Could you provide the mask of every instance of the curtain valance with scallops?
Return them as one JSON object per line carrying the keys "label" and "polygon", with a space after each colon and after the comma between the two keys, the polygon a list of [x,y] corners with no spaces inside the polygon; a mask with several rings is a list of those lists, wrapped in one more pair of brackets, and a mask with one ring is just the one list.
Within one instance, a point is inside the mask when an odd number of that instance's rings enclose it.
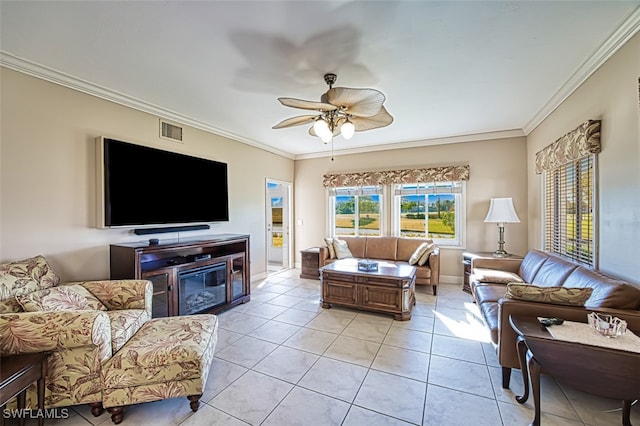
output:
{"label": "curtain valance with scallops", "polygon": [[537,153],[535,158],[536,166],[536,173],[539,174],[547,170],[551,170],[573,161],[577,160],[591,154],[596,154],[601,151],[600,132],[601,124],[601,120],[588,120],[572,131],[563,136]]}
{"label": "curtain valance with scallops", "polygon": [[396,184],[405,184],[435,182],[456,181],[469,180],[470,170],[469,164],[460,166],[449,166],[414,169],[393,170],[336,174],[327,174],[323,175],[323,185],[328,188],[347,187],[357,187],[381,185]]}

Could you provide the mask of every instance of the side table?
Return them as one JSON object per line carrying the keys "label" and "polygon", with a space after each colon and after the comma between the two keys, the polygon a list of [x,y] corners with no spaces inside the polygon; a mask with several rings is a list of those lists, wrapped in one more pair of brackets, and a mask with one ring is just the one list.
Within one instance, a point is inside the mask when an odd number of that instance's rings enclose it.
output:
{"label": "side table", "polygon": [[463,265],[464,269],[463,278],[463,286],[462,290],[466,292],[471,294],[472,292],[470,287],[469,278],[472,272],[472,264],[474,259],[482,258],[515,260],[520,260],[524,257],[517,255],[509,254],[505,257],[498,258],[494,257],[493,252],[465,252],[462,254],[463,260]]}
{"label": "side table", "polygon": [[516,343],[523,377],[524,394],[515,398],[520,404],[527,401],[529,394],[529,377],[534,401],[534,418],[531,425],[536,426],[540,425],[540,374],[543,370],[562,382],[588,393],[604,397],[621,400],[623,404],[622,411],[622,425],[631,426],[630,415],[632,402],[640,397],[640,353],[554,339],[544,326],[539,323],[536,317],[511,315],[509,319],[510,325],[519,336]]}
{"label": "side table", "polygon": [[319,266],[320,268],[319,259],[319,254],[320,250],[319,247],[313,247],[301,251],[301,271],[300,278],[304,278],[313,279],[320,280]]}
{"label": "side table", "polygon": [[[17,405],[19,410],[24,409],[26,400],[26,390],[33,382],[37,382],[37,403],[41,416],[38,416],[38,423],[40,426],[44,424],[44,405],[45,383],[48,352],[32,353],[0,357],[0,407],[4,408],[7,402],[17,395]],[[25,416],[21,414],[19,420],[19,425],[24,425]]]}

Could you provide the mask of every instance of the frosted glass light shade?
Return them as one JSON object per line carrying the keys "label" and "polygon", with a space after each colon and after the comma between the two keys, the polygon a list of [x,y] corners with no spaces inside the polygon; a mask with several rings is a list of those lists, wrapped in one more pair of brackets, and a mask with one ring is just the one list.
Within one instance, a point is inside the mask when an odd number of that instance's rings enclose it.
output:
{"label": "frosted glass light shade", "polygon": [[512,198],[491,198],[489,210],[485,219],[484,222],[493,223],[516,223],[520,222],[519,218],[514,208]]}
{"label": "frosted glass light shade", "polygon": [[347,120],[346,122],[342,124],[340,129],[343,137],[348,140],[352,138],[355,132],[355,128],[354,124]]}
{"label": "frosted glass light shade", "polygon": [[323,119],[317,119],[314,123],[313,127],[316,134],[317,135],[324,141],[327,136],[327,135],[331,135],[331,131],[330,130],[327,122]]}

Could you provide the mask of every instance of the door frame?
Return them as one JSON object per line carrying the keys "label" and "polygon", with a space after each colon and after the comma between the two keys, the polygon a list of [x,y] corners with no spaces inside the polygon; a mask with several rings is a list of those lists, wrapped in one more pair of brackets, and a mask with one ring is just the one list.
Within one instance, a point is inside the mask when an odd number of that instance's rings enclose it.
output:
{"label": "door frame", "polygon": [[269,246],[270,248],[269,234],[270,230],[268,229],[269,223],[268,219],[270,214],[269,210],[271,206],[269,183],[274,184],[284,187],[283,195],[286,199],[284,208],[286,208],[286,223],[284,219],[285,214],[283,214],[283,239],[286,245],[286,250],[283,250],[283,266],[282,270],[294,268],[293,257],[293,237],[292,233],[293,227],[293,209],[291,197],[292,193],[292,183],[276,179],[266,178],[265,181],[265,227],[264,231],[265,243],[265,264],[267,276],[269,274]]}

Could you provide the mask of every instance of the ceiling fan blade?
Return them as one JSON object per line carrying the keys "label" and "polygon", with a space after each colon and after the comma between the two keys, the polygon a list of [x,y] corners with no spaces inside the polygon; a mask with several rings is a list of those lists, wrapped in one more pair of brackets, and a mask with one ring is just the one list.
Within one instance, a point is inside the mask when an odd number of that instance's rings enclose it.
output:
{"label": "ceiling fan blade", "polygon": [[331,104],[327,103],[311,101],[297,99],[293,98],[288,98],[282,97],[277,99],[285,106],[302,109],[314,110],[323,111],[331,111],[337,109],[337,107]]}
{"label": "ceiling fan blade", "polygon": [[383,103],[386,98],[382,92],[374,89],[357,89],[340,87],[336,87],[329,90],[326,94],[326,98],[329,103],[339,107],[352,116],[361,117],[370,117],[374,116],[380,112]]}
{"label": "ceiling fan blade", "polygon": [[356,131],[364,131],[387,126],[393,122],[393,118],[384,107],[381,108],[380,112],[374,116],[370,117],[351,117],[350,120],[354,125]]}
{"label": "ceiling fan blade", "polygon": [[277,129],[296,126],[305,124],[313,122],[318,116],[316,115],[302,115],[304,116],[299,116],[288,118],[273,126],[272,129]]}

